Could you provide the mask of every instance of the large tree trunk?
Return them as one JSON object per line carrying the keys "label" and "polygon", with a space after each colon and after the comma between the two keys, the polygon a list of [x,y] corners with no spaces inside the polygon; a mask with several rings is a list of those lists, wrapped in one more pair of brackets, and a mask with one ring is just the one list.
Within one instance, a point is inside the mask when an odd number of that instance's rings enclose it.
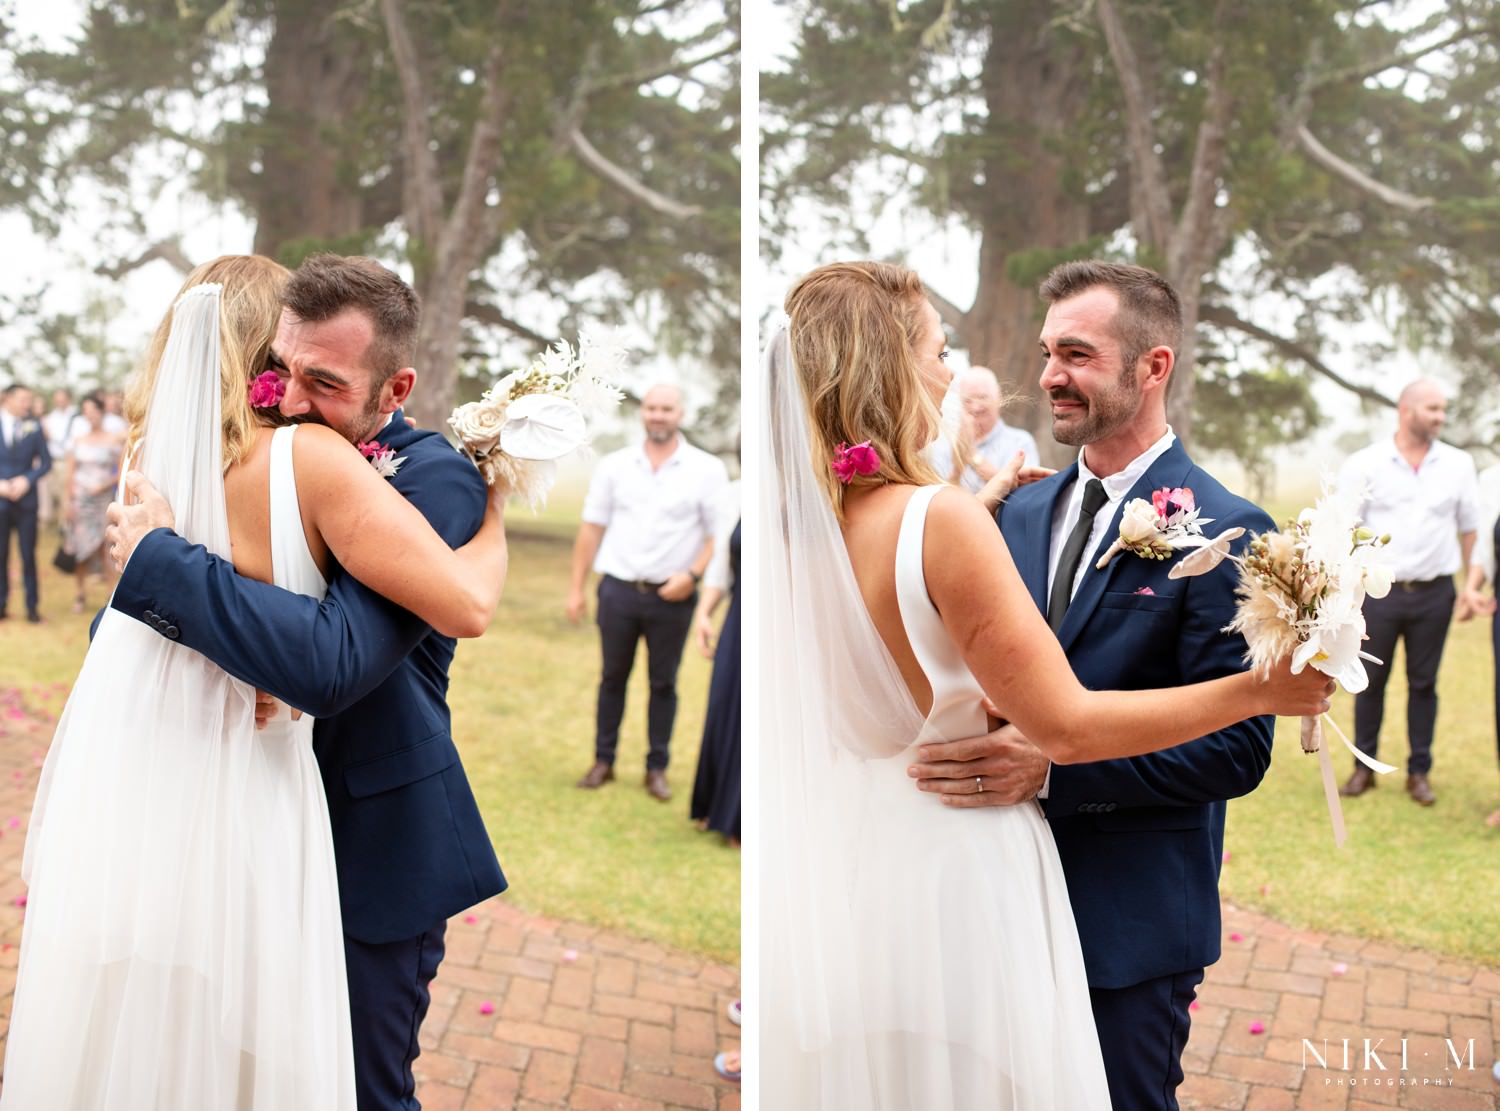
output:
{"label": "large tree trunk", "polygon": [[989,203],[978,214],[982,237],[978,293],[963,325],[973,362],[994,369],[1012,403],[1004,415],[1005,422],[1031,430],[1046,462],[1055,463],[1073,452],[1052,440],[1050,418],[1039,387],[1037,339],[1045,308],[1031,279],[1018,286],[1007,271],[1013,253],[1041,248],[1067,249],[1083,242],[1089,234],[1090,203],[1068,179],[1064,138],[1078,122],[1087,102],[1090,76],[1078,49],[1047,27],[1056,13],[1052,3],[1029,2],[1031,33],[999,35],[989,48],[983,76],[988,112],[987,130],[994,136],[984,170]]}
{"label": "large tree trunk", "polygon": [[264,120],[260,171],[247,185],[257,217],[254,252],[274,257],[289,242],[310,237],[329,240],[352,237],[367,226],[364,193],[341,153],[347,120],[355,116],[368,92],[368,54],[351,48],[349,31],[338,26],[329,8],[296,0],[281,0],[276,4],[275,29],[266,55],[265,72],[268,107]]}

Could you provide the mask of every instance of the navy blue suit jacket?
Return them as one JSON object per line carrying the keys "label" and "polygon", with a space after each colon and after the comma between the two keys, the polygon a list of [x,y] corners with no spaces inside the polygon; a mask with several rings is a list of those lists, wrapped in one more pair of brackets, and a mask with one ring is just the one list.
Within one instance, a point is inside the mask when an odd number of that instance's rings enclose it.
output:
{"label": "navy blue suit jacket", "polygon": [[[1258,717],[1161,752],[1125,759],[1053,767],[1045,809],[1061,856],[1091,986],[1116,989],[1161,976],[1208,966],[1220,956],[1219,876],[1227,799],[1253,791],[1270,764],[1274,717]],[[1085,555],[1087,569],[1057,634],[1081,684],[1095,690],[1173,687],[1244,671],[1245,640],[1220,631],[1233,619],[1238,570],[1227,561],[1206,575],[1170,581],[1166,575],[1175,560],[1155,561],[1122,551],[1101,572],[1094,565],[1116,536],[1125,503],[1163,487],[1191,488],[1211,536],[1238,525],[1255,534],[1273,527],[1264,511],[1227,490],[1174,443],[1121,500],[1098,551]],[[1039,609],[1046,610],[1048,561],[1054,506],[1076,479],[1077,463],[1053,477],[1018,490],[999,510],[998,521],[1017,566]]]}
{"label": "navy blue suit jacket", "polygon": [[36,488],[37,481],[51,469],[52,460],[47,447],[45,434],[39,421],[28,418],[17,423],[17,431],[29,425],[31,429],[24,434],[17,434],[12,444],[6,445],[0,435],[0,480],[23,476],[30,480],[27,493],[12,503],[6,498],[6,503],[23,509],[34,508],[38,503]]}
{"label": "navy blue suit jacket", "polygon": [[[446,695],[455,642],[337,569],[322,601],[236,575],[231,564],[163,528],[148,534],[130,557],[110,605],[206,655],[227,672],[316,717],[314,744],[329,805],[345,934],[373,945],[410,938],[507,887],[453,741]],[[485,512],[486,486],[474,466],[436,433],[416,430],[398,412],[377,438],[406,460],[391,481],[452,547],[463,544],[477,531]]]}

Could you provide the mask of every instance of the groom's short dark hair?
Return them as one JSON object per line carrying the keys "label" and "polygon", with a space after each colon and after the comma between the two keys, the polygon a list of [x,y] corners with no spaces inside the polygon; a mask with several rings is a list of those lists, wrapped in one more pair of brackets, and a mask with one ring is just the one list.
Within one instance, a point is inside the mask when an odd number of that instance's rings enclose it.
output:
{"label": "groom's short dark hair", "polygon": [[1115,291],[1120,301],[1115,320],[1116,337],[1122,342],[1123,367],[1132,368],[1144,353],[1157,346],[1167,346],[1178,352],[1182,337],[1182,311],[1178,294],[1162,276],[1144,267],[1088,258],[1061,263],[1050,272],[1040,286],[1040,296],[1050,304],[1064,300],[1101,286]]}
{"label": "groom's short dark hair", "polygon": [[292,273],[282,295],[283,305],[300,320],[321,323],[352,307],[369,316],[375,333],[366,351],[366,360],[373,375],[373,386],[378,389],[397,370],[413,365],[420,314],[420,301],[415,291],[400,277],[373,259],[359,256],[342,256],[327,253],[311,255]]}

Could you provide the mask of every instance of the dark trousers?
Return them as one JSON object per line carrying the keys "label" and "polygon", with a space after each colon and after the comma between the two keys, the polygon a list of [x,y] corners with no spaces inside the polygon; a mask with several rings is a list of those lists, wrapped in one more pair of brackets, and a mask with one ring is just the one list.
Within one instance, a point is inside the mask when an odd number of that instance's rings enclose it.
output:
{"label": "dark trousers", "polygon": [[1376,757],[1384,712],[1384,694],[1398,637],[1404,640],[1408,692],[1407,727],[1410,748],[1408,775],[1427,774],[1433,765],[1431,753],[1438,702],[1436,690],[1437,675],[1453,611],[1455,591],[1451,578],[1443,577],[1431,585],[1408,591],[1397,584],[1385,598],[1366,600],[1364,608],[1368,637],[1363,650],[1381,660],[1381,664],[1366,663],[1370,683],[1365,691],[1355,697],[1355,743],[1367,756]]}
{"label": "dark trousers", "polygon": [[1175,1093],[1184,1077],[1180,1059],[1189,1036],[1189,1008],[1204,977],[1204,969],[1195,969],[1118,989],[1090,988],[1090,993],[1112,1105],[1118,1111],[1176,1111],[1178,1105]]}
{"label": "dark trousers", "polygon": [[0,613],[5,613],[10,588],[9,567],[10,535],[15,532],[22,563],[27,613],[35,613],[39,604],[39,590],[36,557],[37,527],[37,501],[33,498],[26,504],[19,504],[6,499],[0,499]]}
{"label": "dark trousers", "polygon": [[443,957],[446,922],[415,938],[374,946],[345,936],[345,956],[350,998],[357,1104],[359,1111],[418,1111],[412,1065],[419,1053],[418,1033],[430,1003],[429,986]]}
{"label": "dark trousers", "polygon": [[1500,616],[1495,616],[1491,621],[1495,684],[1495,702],[1497,757],[1500,757]]}
{"label": "dark trousers", "polygon": [[633,668],[638,642],[645,637],[650,691],[647,720],[649,749],[646,762],[647,770],[663,770],[668,766],[670,740],[677,707],[676,678],[696,603],[696,594],[680,602],[663,601],[654,591],[638,591],[633,585],[605,575],[598,585],[598,617],[603,661],[596,716],[596,760],[613,765],[625,703],[627,683]]}

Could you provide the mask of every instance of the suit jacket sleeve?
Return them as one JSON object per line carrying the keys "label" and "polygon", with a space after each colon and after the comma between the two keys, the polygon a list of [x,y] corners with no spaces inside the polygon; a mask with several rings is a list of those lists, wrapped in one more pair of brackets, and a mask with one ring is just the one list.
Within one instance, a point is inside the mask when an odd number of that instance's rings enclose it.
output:
{"label": "suit jacket sleeve", "polygon": [[[1080,803],[1113,803],[1117,807],[1192,806],[1246,795],[1259,785],[1270,763],[1275,717],[1263,716],[1247,719],[1228,728],[1160,752],[1124,759],[1053,767],[1044,811],[1050,818],[1078,813]],[[1184,580],[1188,585],[1174,649],[1179,684],[1203,681],[1243,671],[1246,646],[1242,636],[1220,632],[1235,616],[1238,569],[1227,561],[1206,575]],[[1215,524],[1216,529],[1242,525],[1252,534],[1273,527],[1270,518],[1257,509],[1229,515]],[[1237,551],[1249,542],[1248,534],[1235,543]]]}
{"label": "suit jacket sleeve", "polygon": [[29,488],[34,489],[38,480],[51,470],[52,461],[44,432],[39,430],[37,434],[38,442],[33,468],[26,472]]}
{"label": "suit jacket sleeve", "polygon": [[[336,570],[326,598],[320,600],[237,575],[232,564],[168,530],[159,528],[143,539],[131,557],[117,586],[111,607],[165,633],[174,628],[179,642],[199,651],[235,677],[272,694],[289,705],[320,718],[341,712],[377,687],[432,630],[424,621]],[[463,544],[476,532],[485,514],[486,488],[476,469],[456,453],[424,453],[420,465],[414,457],[392,481],[452,547]]]}

